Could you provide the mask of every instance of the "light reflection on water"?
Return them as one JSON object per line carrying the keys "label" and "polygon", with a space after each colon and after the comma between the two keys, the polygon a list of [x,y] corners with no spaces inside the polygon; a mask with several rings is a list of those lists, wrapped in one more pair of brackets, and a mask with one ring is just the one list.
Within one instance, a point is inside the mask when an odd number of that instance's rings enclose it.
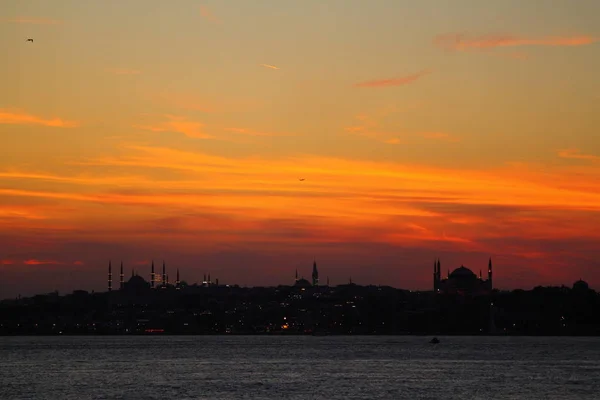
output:
{"label": "light reflection on water", "polygon": [[279,337],[201,336],[171,337],[0,337],[0,398],[5,399],[367,399],[595,399],[600,398],[600,338],[441,337],[441,344],[431,345],[426,337]]}

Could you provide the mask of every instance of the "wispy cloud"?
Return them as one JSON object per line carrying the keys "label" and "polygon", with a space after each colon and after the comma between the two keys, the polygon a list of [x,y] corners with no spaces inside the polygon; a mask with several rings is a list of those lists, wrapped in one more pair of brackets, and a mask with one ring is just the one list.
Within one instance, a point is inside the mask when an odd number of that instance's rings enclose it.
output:
{"label": "wispy cloud", "polygon": [[204,18],[214,23],[219,23],[222,21],[214,15],[206,6],[202,5],[200,5],[200,15]]}
{"label": "wispy cloud", "polygon": [[385,143],[395,145],[403,143],[401,139],[397,138],[392,138],[384,140]]}
{"label": "wispy cloud", "polygon": [[403,144],[416,143],[415,139],[419,137],[427,139],[451,142],[457,142],[461,139],[446,132],[404,132],[390,131],[382,127],[381,119],[388,115],[390,111],[385,110],[374,117],[366,114],[360,114],[355,116],[355,124],[344,128],[345,131],[351,134],[370,138],[386,144]]}
{"label": "wispy cloud", "polygon": [[0,260],[0,265],[11,265],[15,264],[14,260],[8,259],[3,259],[5,260]]}
{"label": "wispy cloud", "polygon": [[434,38],[434,44],[439,47],[451,50],[462,51],[490,49],[500,47],[533,46],[579,46],[588,45],[597,42],[600,38],[596,38],[591,36],[550,37],[538,38],[528,38],[509,35],[492,35],[474,36],[458,33],[450,33],[448,34],[440,35]]}
{"label": "wispy cloud", "polygon": [[0,124],[25,125],[38,125],[50,127],[70,128],[79,126],[79,123],[59,118],[46,119],[38,116],[32,115],[22,111],[16,110],[0,109]]}
{"label": "wispy cloud", "polygon": [[281,69],[278,67],[273,65],[265,64],[259,64],[259,66],[260,66],[271,69],[277,70]]}
{"label": "wispy cloud", "polygon": [[424,138],[431,139],[435,139],[447,141],[452,142],[457,142],[461,139],[457,137],[443,132],[422,132],[418,134]]}
{"label": "wispy cloud", "polygon": [[561,158],[572,159],[576,159],[594,161],[600,161],[600,156],[582,153],[579,150],[575,149],[563,149],[558,152],[558,156]]}
{"label": "wispy cloud", "polygon": [[[600,237],[596,227],[600,221],[600,170],[595,165],[564,166],[552,165],[544,169],[529,165],[482,168],[435,167],[419,164],[301,155],[292,156],[224,155],[163,147],[137,146],[122,144],[115,155],[89,158],[76,169],[129,176],[144,173],[142,179],[123,185],[92,187],[69,183],[70,177],[40,187],[26,178],[0,185],[0,205],[26,204],[31,206],[62,207],[48,219],[5,224],[2,233],[8,240],[6,248],[21,248],[28,255],[21,257],[5,254],[3,258],[19,260],[15,263],[20,266],[24,257],[42,261],[64,260],[55,254],[70,254],[64,268],[72,268],[73,260],[83,260],[89,265],[101,254],[122,254],[135,243],[143,244],[143,251],[133,253],[128,263],[146,259],[149,245],[157,254],[164,254],[161,247],[197,254],[223,248],[253,246],[265,251],[276,244],[278,250],[335,243],[340,253],[375,244],[430,249],[448,248],[465,253],[479,249],[505,254],[521,253],[502,242],[513,239],[516,243],[534,237],[527,244],[532,252],[543,251],[552,259],[555,247],[568,248],[562,240],[586,237],[591,241]],[[79,252],[59,250],[47,242],[47,253],[40,253],[40,244],[16,245],[16,240],[30,240],[39,240],[78,244]],[[564,245],[539,249],[542,238],[551,238]],[[108,243],[119,243],[121,251],[111,251]],[[192,269],[196,259],[187,261]]]}
{"label": "wispy cloud", "polygon": [[174,132],[183,134],[191,138],[206,139],[210,139],[215,138],[211,135],[207,134],[203,132],[204,124],[199,122],[190,120],[183,116],[169,115],[165,115],[166,121],[158,124],[144,125],[134,125],[134,128],[155,132]]}
{"label": "wispy cloud", "polygon": [[381,128],[379,120],[387,115],[389,112],[385,112],[375,118],[366,114],[360,114],[355,116],[356,124],[344,128],[345,131],[353,135],[356,135],[372,139],[383,143],[396,145],[402,142],[395,134],[388,132]]}
{"label": "wispy cloud", "polygon": [[62,23],[63,22],[58,20],[47,18],[42,18],[22,17],[19,17],[8,20],[11,22],[21,24],[25,24],[48,25],[57,25]]}
{"label": "wispy cloud", "polygon": [[260,131],[244,128],[225,128],[226,131],[228,131],[243,135],[263,137],[287,136],[292,136],[291,134],[285,133],[279,133]]}
{"label": "wispy cloud", "polygon": [[115,68],[109,68],[111,69],[107,69],[107,71],[113,74],[118,75],[137,75],[142,74],[140,70],[133,69]]}
{"label": "wispy cloud", "polygon": [[378,80],[374,80],[358,83],[353,86],[357,87],[381,87],[400,86],[408,84],[413,82],[426,75],[430,73],[429,69],[410,75],[402,77]]}
{"label": "wispy cloud", "polygon": [[28,265],[63,265],[64,263],[54,260],[46,260],[32,259],[28,259],[23,262],[23,264]]}
{"label": "wispy cloud", "polygon": [[73,265],[79,266],[83,266],[84,264],[84,262],[80,261],[75,261],[74,260]]}

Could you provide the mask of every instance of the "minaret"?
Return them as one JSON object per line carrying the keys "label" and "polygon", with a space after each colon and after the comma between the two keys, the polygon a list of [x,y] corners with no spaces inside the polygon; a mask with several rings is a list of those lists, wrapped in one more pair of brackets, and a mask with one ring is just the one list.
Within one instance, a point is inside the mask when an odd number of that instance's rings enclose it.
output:
{"label": "minaret", "polygon": [[208,278],[207,282],[210,287],[212,283],[210,273],[208,274]]}
{"label": "minaret", "polygon": [[316,261],[315,259],[313,263],[312,280],[312,285],[314,286],[318,286],[319,282],[317,266]]}
{"label": "minaret", "polygon": [[176,283],[176,289],[179,290],[180,288],[180,277],[179,270],[177,267]]}
{"label": "minaret", "polygon": [[482,272],[480,268],[479,275],[479,279],[482,280]]}
{"label": "minaret", "polygon": [[121,290],[124,289],[124,273],[123,264],[121,261],[120,272],[120,288]]}
{"label": "minaret", "polygon": [[492,275],[493,275],[492,270],[492,261],[490,256],[488,266],[488,282],[489,290],[491,291],[493,290],[493,286]]}
{"label": "minaret", "polygon": [[296,268],[295,275],[295,282],[298,282],[299,278],[298,277],[298,271]]}
{"label": "minaret", "polygon": [[204,273],[203,278],[203,286],[207,286],[207,280],[206,273]]}
{"label": "minaret", "polygon": [[108,274],[108,291],[111,292],[112,290],[112,269],[111,262],[109,259]]}
{"label": "minaret", "polygon": [[155,271],[154,262],[152,259],[151,270],[151,288],[155,288]]}
{"label": "minaret", "polygon": [[167,280],[166,273],[166,268],[165,263],[163,260],[162,273],[162,286],[165,287],[166,285]]}
{"label": "minaret", "polygon": [[440,260],[438,257],[437,266],[437,272],[438,286],[441,281],[441,265]]}
{"label": "minaret", "polygon": [[433,288],[434,292],[437,292],[438,290],[438,273],[437,264],[437,260],[434,260],[433,279]]}

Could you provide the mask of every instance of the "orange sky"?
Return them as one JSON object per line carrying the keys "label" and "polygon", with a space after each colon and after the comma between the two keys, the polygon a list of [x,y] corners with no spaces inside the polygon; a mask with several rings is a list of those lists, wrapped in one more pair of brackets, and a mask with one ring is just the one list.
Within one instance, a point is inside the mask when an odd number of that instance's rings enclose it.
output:
{"label": "orange sky", "polygon": [[600,31],[593,16],[600,15],[600,2],[560,0],[547,9],[511,0],[492,6],[473,0],[411,2],[402,0],[306,2],[179,1],[175,5],[156,0],[131,0],[123,4],[66,0],[51,6],[44,0],[23,2],[10,0],[0,15],[0,44],[6,53],[0,71],[5,78],[0,96],[0,264],[0,297],[78,288],[104,290],[108,259],[148,274],[151,259],[182,271],[182,278],[194,282],[209,272],[223,282],[251,285],[290,283],[296,268],[307,277],[315,256],[323,279],[329,275],[332,284],[348,282],[387,284],[410,289],[430,289],[432,260],[440,256],[444,273],[463,264],[478,273],[492,256],[498,288],[567,284],[581,278],[600,288],[599,257],[600,227],[600,78]]}

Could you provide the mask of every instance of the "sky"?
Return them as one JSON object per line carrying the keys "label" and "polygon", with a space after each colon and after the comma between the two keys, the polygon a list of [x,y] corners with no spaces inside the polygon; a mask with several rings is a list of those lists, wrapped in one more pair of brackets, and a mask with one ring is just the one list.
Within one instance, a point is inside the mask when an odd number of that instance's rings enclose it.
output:
{"label": "sky", "polygon": [[508,289],[572,283],[580,278],[600,289],[600,41],[600,2],[593,0],[539,2],[459,0],[301,0],[177,0],[80,1],[4,0],[0,13],[0,77],[0,298],[54,291],[105,290],[107,262],[124,263],[127,276],[134,269],[148,279],[151,261],[166,262],[168,272],[180,268],[182,279],[195,283],[207,272],[224,283],[262,286],[292,283],[295,271],[308,278],[315,259],[322,279],[332,283],[384,284],[415,290],[431,290],[433,260],[440,258],[443,275],[464,264],[478,274],[492,257],[495,287]]}

